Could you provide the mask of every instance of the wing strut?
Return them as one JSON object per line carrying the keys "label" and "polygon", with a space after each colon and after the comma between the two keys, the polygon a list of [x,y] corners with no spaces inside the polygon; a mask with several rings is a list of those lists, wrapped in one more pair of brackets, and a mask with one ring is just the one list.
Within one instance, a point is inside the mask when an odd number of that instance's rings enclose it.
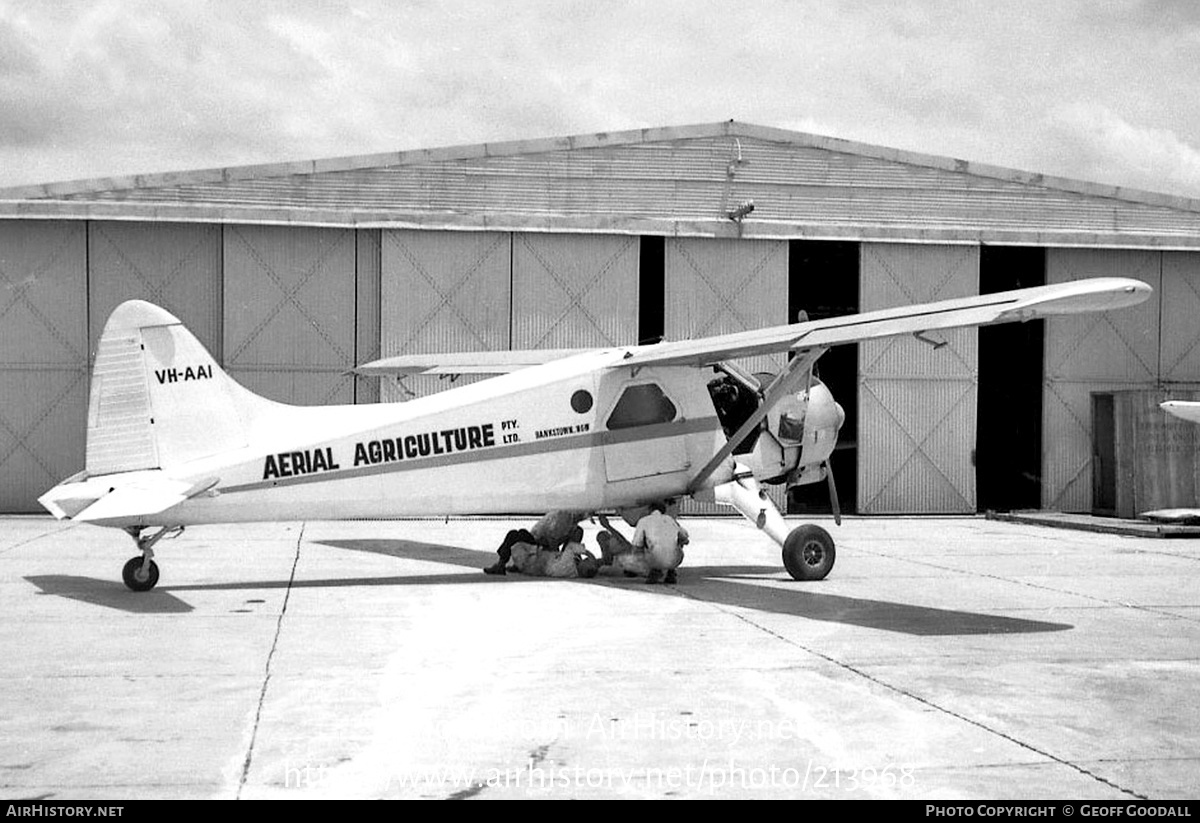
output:
{"label": "wing strut", "polygon": [[812,365],[827,351],[826,347],[800,350],[788,363],[766,388],[763,401],[755,412],[728,438],[727,442],[699,471],[689,483],[688,493],[694,492],[732,453],[734,449],[759,424],[782,397],[793,390],[802,379],[806,379]]}
{"label": "wing strut", "polygon": [[825,463],[827,483],[831,506],[836,525],[841,525],[841,514],[839,498],[833,473],[830,460],[827,458]]}

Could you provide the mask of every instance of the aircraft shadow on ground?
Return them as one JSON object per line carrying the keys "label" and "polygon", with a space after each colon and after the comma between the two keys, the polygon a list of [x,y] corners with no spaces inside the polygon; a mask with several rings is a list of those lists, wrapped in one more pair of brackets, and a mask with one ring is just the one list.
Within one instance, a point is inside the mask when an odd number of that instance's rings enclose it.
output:
{"label": "aircraft shadow on ground", "polygon": [[89,604],[112,608],[132,613],[157,614],[187,613],[193,611],[194,607],[163,589],[157,589],[141,593],[132,592],[119,580],[107,580],[71,575],[37,575],[24,578],[37,587],[41,595],[52,595]]}
{"label": "aircraft shadow on ground", "polygon": [[[747,576],[740,567],[697,567],[690,571],[701,578],[685,592],[688,596],[707,602],[746,607],[761,611],[919,636],[954,636],[1053,632],[1074,629],[1072,625],[985,613],[946,609],[896,602],[820,593],[821,582],[788,584],[784,587],[756,585],[748,580],[730,579]],[[756,576],[769,567],[760,567]],[[688,581],[681,570],[681,578]],[[770,579],[781,579],[778,574]]]}
{"label": "aircraft shadow on ground", "polygon": [[[1072,629],[1072,625],[1004,616],[821,593],[822,583],[793,583],[777,566],[761,565],[685,566],[680,569],[680,584],[676,587],[646,585],[642,580],[605,575],[591,580],[562,580],[563,585],[598,585],[659,595],[680,595],[708,603],[918,636],[953,636],[1055,632]],[[162,585],[147,593],[130,592],[118,581],[64,575],[26,576],[42,593],[135,613],[186,613],[194,609],[173,592],[255,590],[289,588],[323,588],[464,584],[484,584],[484,576],[454,572],[318,579],[246,581],[171,585]],[[337,549],[459,566],[477,571],[497,559],[494,553],[446,545],[404,540],[364,539],[315,541],[319,545]],[[495,584],[531,582],[540,579],[511,574],[502,579],[492,579]],[[756,581],[783,581],[784,585],[756,585]]]}
{"label": "aircraft shadow on ground", "polygon": [[[160,585],[157,589],[171,592],[292,588],[325,588],[462,584],[479,583],[480,578],[456,572],[384,576],[289,580],[245,581],[205,584]],[[384,555],[411,560],[422,560],[480,570],[497,559],[494,553],[446,545],[404,540],[363,539],[359,540],[312,541],[317,545]]]}
{"label": "aircraft shadow on ground", "polygon": [[495,562],[497,557],[494,551],[483,551],[441,544],[428,543],[420,541],[388,539],[349,539],[347,540],[328,540],[314,541],[315,544],[335,548],[396,557],[412,560],[424,560],[479,569]]}
{"label": "aircraft shadow on ground", "polygon": [[[774,565],[686,566],[680,569],[681,590],[686,596],[715,604],[744,607],[766,612],[921,636],[948,636],[1052,632],[1073,629],[1072,625],[1004,616],[821,593],[813,590],[822,583],[793,583]],[[456,547],[410,541],[369,539],[318,541],[322,546],[479,568],[495,561],[495,554]],[[672,587],[645,585],[641,580],[604,576],[592,581],[571,581],[588,584],[600,584],[623,588],[637,587],[650,593],[671,593]],[[788,581],[785,587],[754,585],[753,580],[781,580]],[[471,578],[455,575],[452,582],[471,582]],[[527,579],[519,576],[507,576],[504,580]],[[416,578],[420,582],[430,582],[428,578]]]}

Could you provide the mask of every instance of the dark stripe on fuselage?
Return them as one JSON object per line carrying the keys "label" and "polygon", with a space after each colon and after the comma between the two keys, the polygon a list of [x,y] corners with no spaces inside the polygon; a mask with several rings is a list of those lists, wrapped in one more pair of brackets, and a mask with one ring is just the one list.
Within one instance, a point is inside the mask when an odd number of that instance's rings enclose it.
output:
{"label": "dark stripe on fuselage", "polygon": [[572,435],[432,457],[384,463],[336,471],[274,479],[219,488],[220,493],[225,494],[309,483],[328,482],[386,473],[438,468],[447,466],[491,460],[517,458],[552,452],[599,447],[621,443],[639,442],[720,430],[719,419],[716,416],[612,431],[603,431]]}

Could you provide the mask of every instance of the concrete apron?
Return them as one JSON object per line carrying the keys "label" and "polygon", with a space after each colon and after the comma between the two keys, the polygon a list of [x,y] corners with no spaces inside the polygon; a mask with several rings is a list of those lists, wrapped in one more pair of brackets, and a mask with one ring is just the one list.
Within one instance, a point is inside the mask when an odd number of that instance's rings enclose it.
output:
{"label": "concrete apron", "polygon": [[550,797],[1090,798],[1194,798],[1200,783],[1200,645],[1200,547],[1193,542],[1072,532],[972,518],[850,518],[840,529],[822,520],[838,541],[838,563],[827,581],[802,585],[785,576],[776,546],[740,519],[687,520],[692,539],[677,587],[610,576],[588,581],[485,577],[480,570],[513,520],[293,523],[195,528],[157,548],[162,577],[154,592],[133,594],[119,580],[133,543],[118,532],[33,518],[0,519],[0,794],[8,798]]}

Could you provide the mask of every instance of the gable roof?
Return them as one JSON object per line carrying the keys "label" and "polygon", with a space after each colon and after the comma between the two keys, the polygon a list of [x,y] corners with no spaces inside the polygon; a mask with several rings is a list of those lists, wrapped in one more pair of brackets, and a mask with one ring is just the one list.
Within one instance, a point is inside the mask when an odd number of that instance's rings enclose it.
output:
{"label": "gable roof", "polygon": [[[0,218],[90,219],[287,224],[324,226],[624,233],[727,237],[802,238],[1200,248],[1200,200],[1071,180],[803,133],[727,121],[720,123],[408,151],[320,160],[99,179],[0,189]],[[728,214],[750,200],[755,207],[741,222]]]}

